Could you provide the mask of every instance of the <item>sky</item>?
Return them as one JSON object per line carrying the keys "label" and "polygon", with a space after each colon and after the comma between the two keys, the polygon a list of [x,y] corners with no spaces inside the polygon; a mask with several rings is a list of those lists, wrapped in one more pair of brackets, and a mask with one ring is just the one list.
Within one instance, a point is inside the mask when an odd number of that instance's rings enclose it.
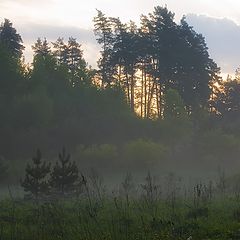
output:
{"label": "sky", "polygon": [[84,50],[84,56],[90,65],[95,67],[97,59],[99,56],[99,47],[96,42],[93,32],[93,18],[96,14],[96,9],[103,11],[107,16],[118,17],[124,22],[132,20],[138,23],[141,14],[147,14],[153,11],[154,6],[158,5],[163,6],[167,5],[168,9],[175,13],[176,21],[179,21],[183,15],[187,15],[187,21],[193,26],[196,31],[201,33],[205,36],[209,49],[210,55],[222,69],[222,74],[233,73],[240,64],[240,0],[200,0],[196,1],[190,0],[124,0],[119,1],[109,0],[36,0],[0,0],[0,21],[2,22],[4,18],[8,18],[13,22],[14,26],[21,35],[26,47],[25,55],[27,60],[31,61],[32,52],[31,47],[38,37],[44,38],[45,37],[50,41],[55,41],[59,36],[63,37],[67,40],[70,36],[77,38],[82,45]]}

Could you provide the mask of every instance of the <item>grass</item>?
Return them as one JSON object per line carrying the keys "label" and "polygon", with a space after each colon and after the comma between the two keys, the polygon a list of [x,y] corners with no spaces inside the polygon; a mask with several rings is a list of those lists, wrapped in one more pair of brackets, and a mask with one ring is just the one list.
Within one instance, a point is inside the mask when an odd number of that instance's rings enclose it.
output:
{"label": "grass", "polygon": [[75,197],[67,198],[52,199],[48,197],[37,202],[11,198],[0,201],[0,239],[9,240],[81,240],[173,240],[185,240],[189,239],[204,240],[235,240],[240,239],[240,201],[233,192],[220,193],[215,186],[212,193],[206,186],[208,185],[199,184],[190,189],[187,194],[177,186],[176,182],[172,182],[164,185],[164,188],[157,184],[149,174],[144,184],[134,188],[129,175],[123,182],[117,191],[110,192],[101,187],[93,181],[94,184],[86,185],[82,190],[80,195]]}

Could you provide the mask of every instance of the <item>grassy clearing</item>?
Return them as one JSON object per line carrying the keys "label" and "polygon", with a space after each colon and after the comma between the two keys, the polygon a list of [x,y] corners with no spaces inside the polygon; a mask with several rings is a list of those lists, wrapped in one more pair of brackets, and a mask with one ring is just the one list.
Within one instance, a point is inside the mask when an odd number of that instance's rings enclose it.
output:
{"label": "grassy clearing", "polygon": [[177,179],[172,177],[161,186],[156,183],[153,177],[149,173],[145,182],[137,187],[134,185],[129,174],[116,191],[106,191],[99,178],[91,179],[82,187],[81,192],[78,196],[65,196],[57,197],[49,196],[36,201],[10,198],[0,201],[0,239],[33,240],[55,240],[59,239],[70,240],[118,240],[122,239],[131,240],[145,240],[152,239],[161,240],[211,239],[218,240],[240,239],[240,200],[237,193],[228,189],[223,188],[218,184],[213,185],[209,184],[198,184],[188,189],[181,187]]}

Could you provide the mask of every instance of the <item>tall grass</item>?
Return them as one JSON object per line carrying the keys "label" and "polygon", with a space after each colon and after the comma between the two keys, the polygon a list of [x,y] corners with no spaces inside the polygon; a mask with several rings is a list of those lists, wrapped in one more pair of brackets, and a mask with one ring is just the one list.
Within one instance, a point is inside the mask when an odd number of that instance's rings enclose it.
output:
{"label": "tall grass", "polygon": [[127,174],[120,184],[113,190],[107,189],[101,177],[93,169],[88,177],[82,175],[83,183],[76,196],[56,198],[49,197],[37,202],[14,198],[10,188],[8,199],[0,200],[0,239],[8,240],[78,240],[145,240],[152,239],[161,240],[204,239],[240,239],[240,207],[238,195],[238,188],[225,184],[223,189],[223,174],[217,181],[199,182],[187,187],[183,180],[171,174],[160,181],[149,173],[141,184],[136,184],[131,174]]}

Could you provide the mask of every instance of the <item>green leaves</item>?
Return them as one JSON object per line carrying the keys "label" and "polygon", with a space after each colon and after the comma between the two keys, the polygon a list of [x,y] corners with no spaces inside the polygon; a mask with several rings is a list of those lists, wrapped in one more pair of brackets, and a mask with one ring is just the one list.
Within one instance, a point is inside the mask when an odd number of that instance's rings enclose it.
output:
{"label": "green leaves", "polygon": [[183,119],[187,117],[187,112],[185,109],[184,103],[181,97],[177,91],[173,89],[168,89],[165,95],[165,101],[164,114],[164,118],[172,120],[177,119]]}

